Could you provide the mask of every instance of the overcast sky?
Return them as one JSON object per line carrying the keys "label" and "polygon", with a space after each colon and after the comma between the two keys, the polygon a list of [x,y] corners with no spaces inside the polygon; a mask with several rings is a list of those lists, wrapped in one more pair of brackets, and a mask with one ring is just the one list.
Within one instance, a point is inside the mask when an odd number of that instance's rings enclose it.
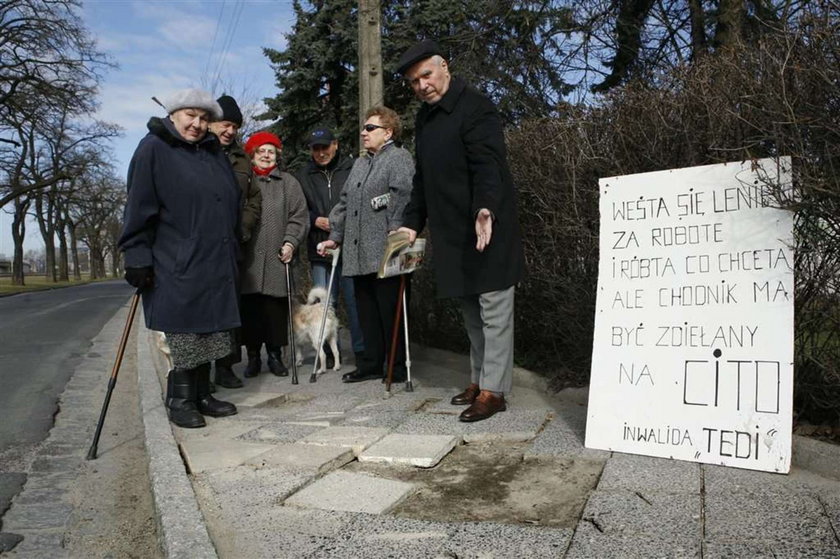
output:
{"label": "overcast sky", "polygon": [[[151,100],[152,95],[161,98],[174,90],[190,87],[210,88],[215,96],[227,93],[244,97],[247,103],[258,103],[265,97],[276,96],[273,73],[262,51],[263,47],[282,49],[286,43],[285,35],[293,24],[292,0],[85,0],[82,13],[86,26],[97,39],[100,50],[109,54],[119,66],[105,76],[101,89],[101,106],[97,118],[118,124],[124,129],[123,136],[113,142],[116,170],[123,177],[135,147],[146,131],[146,123],[150,116],[162,116],[165,112]],[[11,216],[0,214],[0,252],[12,256]],[[27,226],[25,250],[43,246],[36,223]]]}

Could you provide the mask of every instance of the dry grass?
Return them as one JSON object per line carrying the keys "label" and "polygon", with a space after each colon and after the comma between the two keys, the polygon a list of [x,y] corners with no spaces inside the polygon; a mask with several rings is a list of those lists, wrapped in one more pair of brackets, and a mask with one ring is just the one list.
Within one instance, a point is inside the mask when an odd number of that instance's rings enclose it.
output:
{"label": "dry grass", "polygon": [[106,281],[115,278],[106,278],[91,280],[88,274],[83,274],[81,280],[76,280],[53,282],[49,280],[45,279],[43,275],[29,275],[24,278],[25,285],[13,285],[11,276],[0,276],[0,296],[10,295],[20,293],[38,291],[85,284],[95,281]]}

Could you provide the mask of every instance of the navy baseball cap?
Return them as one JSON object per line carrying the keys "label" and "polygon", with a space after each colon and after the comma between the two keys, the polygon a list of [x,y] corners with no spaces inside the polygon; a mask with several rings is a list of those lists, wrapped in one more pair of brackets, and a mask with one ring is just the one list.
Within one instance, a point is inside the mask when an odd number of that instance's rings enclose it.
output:
{"label": "navy baseball cap", "polygon": [[315,145],[330,145],[335,139],[335,137],[329,129],[324,127],[320,127],[311,131],[308,137],[308,145],[311,147]]}

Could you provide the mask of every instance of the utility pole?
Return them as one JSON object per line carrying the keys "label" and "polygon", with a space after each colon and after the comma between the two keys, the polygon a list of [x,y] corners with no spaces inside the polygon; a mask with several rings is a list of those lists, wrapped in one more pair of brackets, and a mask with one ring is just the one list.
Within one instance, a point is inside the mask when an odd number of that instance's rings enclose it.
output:
{"label": "utility pole", "polygon": [[372,107],[383,103],[383,78],[381,52],[381,5],[380,0],[359,0],[359,53],[359,126],[363,125],[365,112]]}

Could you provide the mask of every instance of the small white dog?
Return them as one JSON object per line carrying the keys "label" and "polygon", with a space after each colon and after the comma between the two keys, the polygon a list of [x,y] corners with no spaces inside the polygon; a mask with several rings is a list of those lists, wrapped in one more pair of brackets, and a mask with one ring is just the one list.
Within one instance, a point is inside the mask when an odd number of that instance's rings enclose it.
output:
{"label": "small white dog", "polygon": [[171,351],[167,341],[165,333],[160,331],[153,331],[156,344],[158,349],[163,355],[167,363],[168,369],[171,371],[174,367],[171,356]]}
{"label": "small white dog", "polygon": [[[316,359],[319,359],[319,367],[317,371],[321,373],[326,372],[326,354],[322,347],[317,347],[321,324],[327,299],[327,290],[320,287],[315,287],[309,293],[306,304],[298,305],[294,312],[293,320],[296,344],[300,347],[308,339],[316,353]],[[334,371],[340,370],[341,365],[337,342],[339,321],[332,306],[328,308],[324,330],[324,341],[329,344],[335,360]],[[298,349],[296,362],[299,366],[303,361],[302,352]]]}

